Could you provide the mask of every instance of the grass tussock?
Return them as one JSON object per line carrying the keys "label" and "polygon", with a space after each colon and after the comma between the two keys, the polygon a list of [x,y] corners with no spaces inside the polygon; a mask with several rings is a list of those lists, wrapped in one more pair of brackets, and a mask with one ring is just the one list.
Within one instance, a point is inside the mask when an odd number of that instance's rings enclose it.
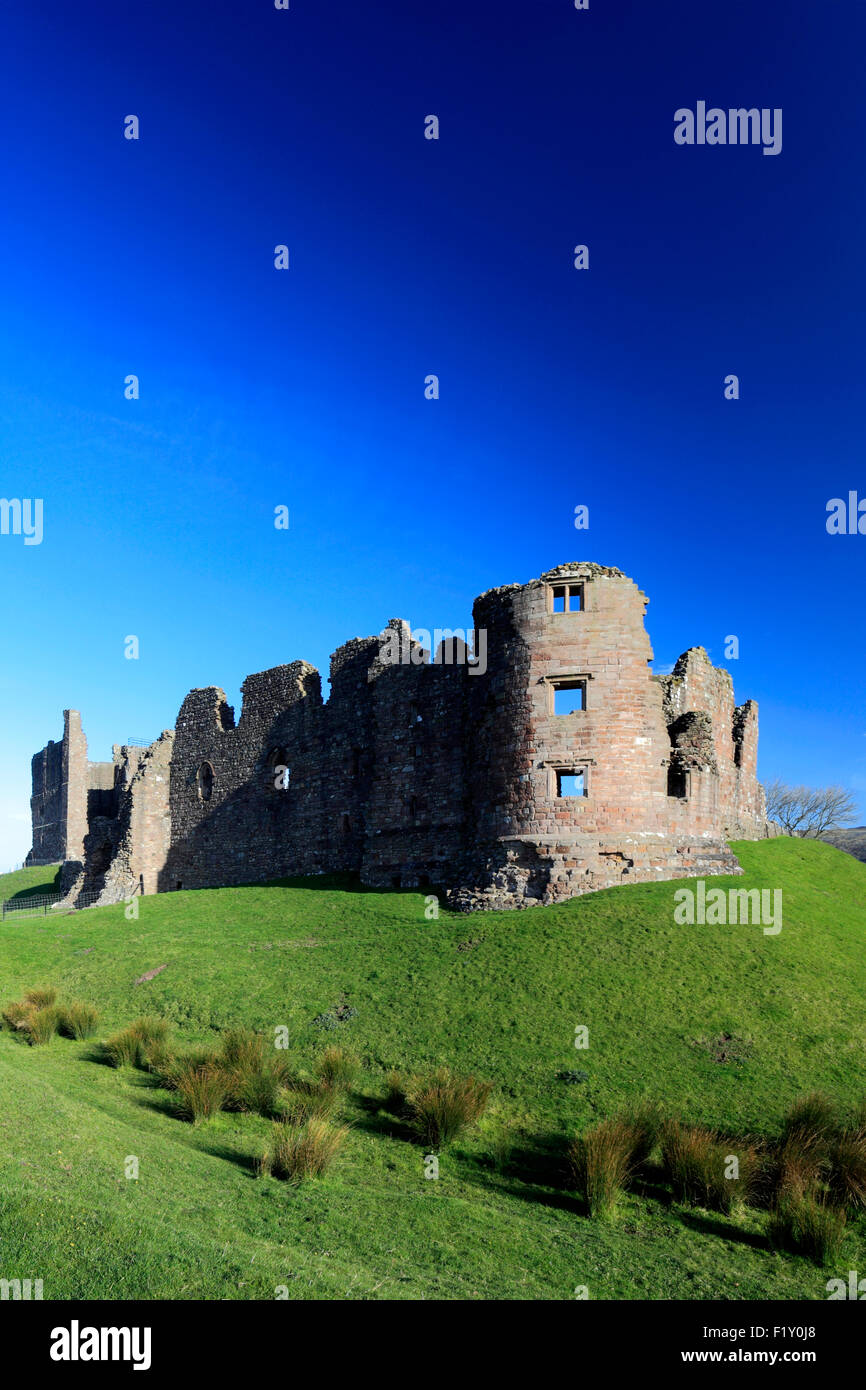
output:
{"label": "grass tussock", "polygon": [[53,1006],[47,1006],[40,1008],[34,1008],[26,1021],[25,1028],[31,1045],[46,1045],[59,1031],[62,1018],[61,1011]]}
{"label": "grass tussock", "polygon": [[354,1054],[339,1046],[333,1045],[326,1048],[316,1062],[316,1071],[323,1085],[335,1089],[348,1090],[355,1080],[360,1069],[360,1062]]}
{"label": "grass tussock", "polygon": [[622,1116],[623,1122],[630,1127],[632,1134],[631,1165],[637,1169],[647,1162],[661,1140],[664,1128],[664,1112],[662,1106],[657,1101],[643,1101]]}
{"label": "grass tussock", "polygon": [[662,1155],[665,1172],[676,1199],[685,1203],[728,1214],[738,1200],[747,1204],[755,1188],[759,1171],[759,1159],[755,1148],[747,1143],[720,1138],[714,1131],[701,1127],[672,1122],[665,1127],[662,1139]]}
{"label": "grass tussock", "polygon": [[829,1152],[827,1181],[830,1198],[835,1205],[852,1213],[866,1210],[866,1130],[858,1128],[842,1133],[832,1144]]}
{"label": "grass tussock", "polygon": [[228,1085],[225,1073],[220,1069],[206,1065],[184,1071],[176,1086],[177,1112],[196,1126],[213,1118],[224,1106],[228,1097]]}
{"label": "grass tussock", "polygon": [[227,1088],[226,1108],[240,1111],[255,1112],[267,1117],[275,1117],[278,1113],[282,1089],[290,1079],[290,1068],[284,1054],[273,1047],[265,1036],[246,1029],[234,1028],[224,1035],[219,1056],[215,1064],[223,1071]]}
{"label": "grass tussock", "polygon": [[333,1115],[338,1108],[340,1095],[335,1088],[312,1082],[296,1082],[289,1091],[281,1119],[292,1125],[302,1125],[312,1118],[326,1118]]}
{"label": "grass tussock", "polygon": [[480,1119],[485,1109],[492,1090],[492,1083],[477,1080],[473,1077],[459,1077],[443,1066],[426,1078],[414,1078],[407,1084],[406,1099],[411,1125],[422,1142],[434,1150],[442,1148],[455,1140]]}
{"label": "grass tussock", "polygon": [[578,1187],[585,1199],[590,1216],[604,1219],[612,1213],[634,1170],[635,1132],[631,1123],[622,1116],[599,1122],[574,1140],[569,1153]]}
{"label": "grass tussock", "polygon": [[106,1054],[112,1064],[117,1067],[129,1066],[147,1069],[151,1066],[151,1057],[164,1055],[169,1026],[165,1020],[144,1015],[110,1037],[104,1045]]}
{"label": "grass tussock", "polygon": [[25,991],[24,1003],[31,1006],[36,1009],[40,1009],[54,1005],[57,998],[57,991],[53,988],[39,988]]}
{"label": "grass tussock", "polygon": [[844,1237],[846,1222],[845,1212],[814,1196],[808,1195],[804,1197],[788,1197],[772,1212],[768,1225],[768,1237],[774,1248],[805,1256],[821,1267],[838,1257]]}
{"label": "grass tussock", "polygon": [[295,1127],[279,1123],[274,1125],[270,1145],[259,1161],[258,1170],[261,1175],[270,1175],[297,1184],[323,1175],[330,1167],[345,1141],[348,1131],[348,1126],[334,1124],[322,1117],[311,1117],[301,1126]]}
{"label": "grass tussock", "polygon": [[21,1001],[11,1001],[2,1010],[3,1021],[8,1028],[14,1031],[21,1031],[25,1029],[28,1021],[34,1011],[33,1006]]}
{"label": "grass tussock", "polygon": [[83,1040],[93,1037],[98,1027],[99,1014],[96,1008],[89,1004],[81,1001],[73,1001],[70,1005],[63,1007],[60,1011],[60,1021],[59,1030],[63,1035],[78,1040]]}
{"label": "grass tussock", "polygon": [[383,1108],[393,1115],[402,1116],[406,1114],[408,1105],[407,1096],[407,1082],[402,1072],[393,1068],[386,1075],[386,1095],[383,1102]]}
{"label": "grass tussock", "polygon": [[820,1091],[814,1091],[797,1099],[787,1113],[782,1123],[780,1138],[783,1145],[792,1140],[799,1140],[806,1136],[828,1143],[838,1129],[838,1115],[836,1106],[830,1097]]}

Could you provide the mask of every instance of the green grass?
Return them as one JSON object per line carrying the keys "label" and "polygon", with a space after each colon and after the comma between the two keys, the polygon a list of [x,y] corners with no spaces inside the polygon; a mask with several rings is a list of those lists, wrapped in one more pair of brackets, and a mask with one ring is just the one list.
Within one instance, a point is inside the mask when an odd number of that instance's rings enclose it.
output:
{"label": "green grass", "polygon": [[59,879],[60,865],[26,867],[0,876],[0,900],[15,898],[19,899],[37,896],[46,896],[58,893],[60,889]]}
{"label": "green grass", "polygon": [[[866,866],[823,843],[782,839],[734,847],[747,875],[718,885],[783,889],[784,930],[767,938],[758,926],[678,927],[673,920],[674,883],[620,887],[550,908],[426,921],[424,893],[377,892],[334,878],[145,898],[137,921],[126,921],[123,905],[0,927],[0,1006],[35,986],[56,986],[59,1003],[84,1000],[100,1010],[96,1039],[33,1048],[7,1030],[0,1033],[0,1277],[43,1277],[46,1298],[270,1298],[284,1285],[290,1298],[570,1299],[580,1284],[596,1299],[825,1299],[827,1277],[866,1266],[866,1217],[848,1220],[836,1271],[768,1248],[766,1212],[750,1209],[733,1217],[672,1204],[652,1174],[623,1195],[611,1222],[589,1220],[568,1172],[567,1147],[575,1132],[652,1097],[663,1102],[668,1113],[724,1133],[770,1135],[797,1096],[820,1089],[851,1111],[866,1091]],[[360,1058],[362,1070],[339,1112],[350,1133],[331,1172],[301,1187],[256,1179],[256,1161],[271,1137],[271,1121],[256,1114],[220,1113],[199,1128],[179,1119],[171,1096],[147,1072],[101,1065],[98,1043],[144,1014],[168,1019],[177,1045],[218,1048],[227,1028],[287,1029],[292,1067],[310,1077],[327,1045],[342,1045]],[[439,1180],[425,1179],[425,1153],[402,1119],[384,1110],[387,1072],[422,1073],[440,1067],[494,1081],[488,1116],[439,1158]],[[486,1128],[506,1128],[514,1144],[506,1165],[491,1166]],[[344,1005],[358,1012],[327,1031],[312,1022]],[[558,1071],[586,1071],[581,1085],[556,1080]],[[589,1049],[575,1051],[578,1024],[589,1027]],[[162,964],[167,968],[140,986],[133,981]],[[130,1158],[138,1159],[138,1180],[124,1176]],[[728,1036],[739,1043],[714,1050],[713,1040]]]}

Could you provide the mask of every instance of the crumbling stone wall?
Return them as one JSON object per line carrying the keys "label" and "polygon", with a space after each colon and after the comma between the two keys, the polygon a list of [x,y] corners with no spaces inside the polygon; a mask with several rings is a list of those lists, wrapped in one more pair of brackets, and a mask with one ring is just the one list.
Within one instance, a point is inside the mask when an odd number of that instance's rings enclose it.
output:
{"label": "crumbling stone wall", "polygon": [[[735,708],[731,677],[712,666],[703,648],[689,648],[669,676],[651,676],[652,651],[644,624],[647,598],[621,570],[591,563],[570,563],[527,583],[488,590],[474,604],[474,625],[486,638],[486,667],[472,668],[462,644],[451,639],[433,653],[422,648],[402,621],[394,618],[378,636],[349,640],[331,658],[329,699],[323,702],[319,672],[302,660],[246,677],[239,720],[216,685],[189,692],[174,728],[146,750],[116,748],[112,765],[81,764],[73,720],[64,736],[65,767],[75,766],[75,817],[66,839],[67,858],[85,861],[75,883],[111,902],[132,893],[223,885],[346,870],[377,886],[436,886],[460,907],[527,906],[622,882],[740,871],[725,839],[769,834],[757,778],[757,709],[752,701]],[[56,744],[34,759],[34,801],[47,808],[57,794]]]}
{"label": "crumbling stone wall", "polygon": [[92,763],[88,761],[87,746],[79,712],[65,709],[63,734],[60,742],[51,741],[32,758],[32,777],[31,816],[34,842],[25,862],[34,864],[83,859],[85,838],[88,833],[90,817],[108,812],[114,815],[113,786],[114,772],[112,763]]}

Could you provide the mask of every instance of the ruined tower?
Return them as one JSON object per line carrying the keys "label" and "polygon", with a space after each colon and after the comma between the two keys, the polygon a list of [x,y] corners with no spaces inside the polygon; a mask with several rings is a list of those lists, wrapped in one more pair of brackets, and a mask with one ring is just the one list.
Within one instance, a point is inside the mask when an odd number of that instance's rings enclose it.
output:
{"label": "ruined tower", "polygon": [[[474,632],[425,645],[397,618],[377,636],[351,639],[331,658],[330,697],[323,702],[319,672],[302,660],[247,677],[238,721],[218,686],[192,691],[182,703],[176,726],[146,750],[115,746],[113,764],[88,764],[79,716],[69,711],[62,745],[51,744],[34,759],[34,856],[78,860],[76,887],[111,902],[131,893],[207,887],[334,871],[354,873],[371,886],[436,887],[457,907],[521,907],[558,900],[621,882],[740,872],[726,839],[771,834],[757,780],[757,706],[735,706],[730,674],[713,667],[702,647],[689,648],[668,676],[654,676],[644,619],[648,600],[633,581],[617,569],[586,562],[564,564],[529,582],[489,590],[473,606]],[[56,813],[57,834],[36,819]]]}

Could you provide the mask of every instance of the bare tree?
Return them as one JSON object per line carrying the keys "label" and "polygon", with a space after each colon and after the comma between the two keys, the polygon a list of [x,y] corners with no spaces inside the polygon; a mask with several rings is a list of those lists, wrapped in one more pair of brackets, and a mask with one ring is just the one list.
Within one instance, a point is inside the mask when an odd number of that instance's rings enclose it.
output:
{"label": "bare tree", "polygon": [[858,814],[857,804],[852,794],[840,785],[818,788],[787,785],[778,777],[764,785],[768,817],[780,823],[788,835],[810,838],[820,837],[830,830],[856,821]]}

